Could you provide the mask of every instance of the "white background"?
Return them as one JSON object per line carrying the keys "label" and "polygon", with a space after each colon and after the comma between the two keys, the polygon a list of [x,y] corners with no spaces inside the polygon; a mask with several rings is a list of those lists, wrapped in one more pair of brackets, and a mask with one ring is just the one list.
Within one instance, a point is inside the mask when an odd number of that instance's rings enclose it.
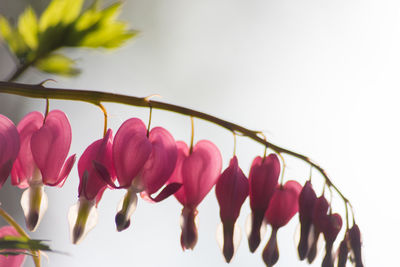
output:
{"label": "white background", "polygon": [[[36,83],[46,78],[56,78],[58,87],[90,89],[142,96],[159,93],[164,101],[197,109],[253,129],[264,131],[270,141],[309,156],[324,167],[334,182],[353,203],[364,242],[363,252],[366,266],[394,266],[398,261],[399,216],[398,203],[400,131],[399,122],[400,3],[396,1],[358,0],[334,1],[318,0],[241,1],[237,0],[165,1],[145,0],[125,1],[122,17],[141,32],[140,36],[115,52],[67,50],[68,54],[77,61],[84,72],[77,79],[54,77],[30,70],[19,81]],[[199,207],[199,241],[194,251],[182,252],[179,241],[180,231],[179,225],[180,205],[173,197],[155,206],[140,200],[129,229],[121,234],[114,231],[115,206],[123,195],[122,191],[107,191],[99,205],[99,224],[78,247],[70,244],[67,210],[77,199],[78,176],[76,166],[62,189],[46,188],[50,200],[49,209],[34,237],[51,240],[52,247],[69,255],[49,253],[49,261],[45,260],[43,266],[226,266],[215,240],[215,231],[219,221],[215,192],[211,192]],[[80,156],[88,144],[101,137],[103,124],[100,109],[85,103],[52,101],[51,108],[60,108],[68,114],[73,130],[72,152]],[[233,142],[230,133],[214,125],[197,120],[195,140],[210,139],[220,148],[226,167],[232,154]],[[309,266],[298,261],[294,239],[298,220],[296,216],[278,235],[281,256],[277,266]],[[190,123],[187,117],[162,111],[154,111],[153,124],[167,128],[177,140],[190,141]],[[13,118],[16,123],[30,110],[44,110],[44,101],[1,95],[0,112]],[[110,117],[110,125],[115,131],[125,119],[135,116],[147,121],[148,109],[106,104]],[[245,138],[239,138],[237,155],[243,171],[247,174],[253,157],[263,153],[263,147]],[[23,224],[22,211],[18,205],[21,190],[11,187],[8,182],[0,192],[0,201]],[[258,249],[254,255],[248,251],[247,242],[244,238],[231,266],[264,266]],[[285,179],[296,179],[303,183],[310,172],[307,165],[287,157],[288,164]],[[10,0],[1,0],[0,14],[14,17],[22,10]],[[0,74],[5,78],[14,68],[3,47],[0,54]],[[238,222],[243,230],[249,208],[246,200]],[[336,211],[344,212],[340,198],[334,197],[333,202]],[[315,171],[313,178],[320,193],[321,178]],[[38,6],[44,6],[47,1],[38,1]],[[314,266],[320,266],[321,254]],[[29,258],[24,265],[33,266]],[[21,6],[30,1],[19,1]]]}

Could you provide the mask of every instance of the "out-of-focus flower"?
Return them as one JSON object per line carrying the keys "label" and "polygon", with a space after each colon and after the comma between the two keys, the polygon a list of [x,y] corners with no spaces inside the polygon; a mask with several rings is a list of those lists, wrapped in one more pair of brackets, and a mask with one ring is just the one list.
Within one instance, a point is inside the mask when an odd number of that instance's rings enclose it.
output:
{"label": "out-of-focus flower", "polygon": [[17,127],[20,137],[20,141],[21,147],[11,173],[12,179],[12,184],[22,188],[30,187],[22,194],[21,203],[25,215],[26,225],[30,231],[34,231],[37,227],[47,208],[47,197],[44,191],[43,185],[62,187],[75,162],[75,155],[70,156],[66,161],[71,142],[71,129],[68,118],[61,110],[53,110],[48,113],[45,118],[40,112],[32,112],[26,115],[20,122]]}
{"label": "out-of-focus flower", "polygon": [[112,158],[112,131],[109,129],[104,137],[92,143],[83,153],[78,162],[78,171],[80,180],[78,192],[79,192],[79,198],[78,203],[70,208],[68,216],[70,225],[71,237],[72,242],[75,244],[79,243],[85,236],[97,223],[97,214],[96,207],[101,198],[104,191],[107,187],[107,183],[103,179],[103,177],[109,175],[108,180],[115,181],[115,174]]}
{"label": "out-of-focus flower", "polygon": [[147,137],[147,130],[145,125],[140,119],[132,118],[124,122],[119,129],[115,137],[113,147],[113,157],[117,179],[120,186],[117,188],[126,188],[127,192],[120,204],[116,218],[117,231],[121,231],[127,228],[130,224],[130,217],[136,208],[137,198],[137,193],[142,192],[143,197],[157,202],[162,200],[172,194],[179,188],[175,184],[171,184],[165,188],[158,197],[152,199],[151,195],[159,190],[168,180],[174,170],[177,157],[177,150],[174,139],[168,131],[161,127],[156,127],[151,130]]}
{"label": "out-of-focus flower", "polygon": [[201,140],[195,145],[190,153],[188,146],[184,142],[178,141],[176,144],[178,151],[178,157],[175,169],[168,183],[181,183],[182,187],[174,194],[178,201],[183,205],[182,214],[182,221],[181,226],[182,230],[181,239],[181,243],[182,249],[193,249],[197,242],[197,228],[195,224],[195,217],[197,214],[197,207],[211,189],[216,183],[221,171],[222,165],[222,157],[217,147],[212,142],[205,140]]}
{"label": "out-of-focus flower", "polygon": [[10,174],[13,164],[17,157],[20,147],[20,140],[18,131],[16,127],[12,121],[5,116],[0,114],[0,189]]}
{"label": "out-of-focus flower", "polygon": [[339,246],[338,256],[338,260],[337,267],[345,267],[348,257],[349,250],[348,247],[348,236],[346,232],[344,240],[342,240]]}
{"label": "out-of-focus flower", "polygon": [[[0,267],[19,267],[23,265],[26,256],[24,254],[20,254],[18,255],[0,255]],[[3,238],[7,236],[14,236],[18,237],[20,236],[18,232],[16,231],[14,227],[10,226],[5,226],[0,228],[0,238]]]}
{"label": "out-of-focus flower", "polygon": [[323,230],[325,226],[325,224],[328,214],[329,204],[325,197],[324,196],[320,196],[316,201],[314,205],[313,216],[312,221],[313,229],[313,233],[310,247],[307,255],[307,259],[309,263],[313,262],[317,254],[317,245],[319,237]]}
{"label": "out-of-focus flower", "polygon": [[322,263],[322,267],[333,267],[333,261],[332,252],[333,244],[337,237],[341,229],[342,225],[342,220],[340,215],[336,213],[334,214],[329,214],[326,218],[326,220],[324,224],[323,233],[325,240],[325,247],[326,253]]}
{"label": "out-of-focus flower", "polygon": [[315,203],[317,198],[310,181],[307,181],[303,187],[299,197],[299,217],[301,229],[300,234],[300,239],[298,247],[298,252],[300,260],[304,260],[308,253],[308,249],[309,243],[308,243],[312,221],[313,212]]}
{"label": "out-of-focus flower", "polygon": [[250,232],[248,235],[249,250],[253,253],[257,248],[261,240],[260,231],[263,221],[265,213],[269,206],[270,200],[276,188],[280,172],[280,163],[276,154],[271,154],[263,158],[258,156],[253,161],[249,175],[249,195],[251,211],[251,223]]}
{"label": "out-of-focus flower", "polygon": [[357,224],[354,224],[348,231],[348,235],[350,243],[351,251],[353,256],[354,262],[356,267],[363,267],[361,248],[362,245],[361,234],[360,230]]}
{"label": "out-of-focus flower", "polygon": [[240,209],[248,194],[249,187],[247,179],[238,165],[238,161],[235,155],[231,160],[229,166],[220,176],[216,185],[216,195],[220,208],[220,216],[222,223],[223,231],[223,237],[221,238],[222,244],[220,243],[225,260],[229,263],[232,258],[240,240],[240,229],[235,223],[240,213]]}
{"label": "out-of-focus flower", "polygon": [[268,224],[272,225],[272,231],[270,239],[265,247],[262,255],[264,261],[268,267],[274,265],[278,261],[279,257],[279,253],[277,241],[277,232],[279,228],[287,224],[290,220],[298,211],[299,207],[298,200],[299,196],[302,186],[298,182],[294,181],[288,181],[282,186],[278,186],[277,190],[274,193],[270,201],[269,206],[265,214],[265,218]]}

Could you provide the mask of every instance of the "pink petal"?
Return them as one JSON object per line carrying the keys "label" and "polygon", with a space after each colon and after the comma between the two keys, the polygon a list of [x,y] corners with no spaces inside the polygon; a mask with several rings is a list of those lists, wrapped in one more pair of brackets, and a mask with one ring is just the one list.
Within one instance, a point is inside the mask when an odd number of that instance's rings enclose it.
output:
{"label": "pink petal", "polygon": [[144,182],[146,190],[148,194],[152,194],[160,189],[167,181],[171,175],[175,168],[177,157],[177,150],[174,139],[170,133],[165,129],[160,127],[156,127],[150,131],[149,140],[152,145],[152,149],[151,153],[142,170],[140,175]]}
{"label": "pink petal", "polygon": [[18,155],[20,147],[20,142],[19,135],[18,131],[13,122],[6,117],[0,114],[0,188],[11,173],[12,166]]}
{"label": "pink petal", "polygon": [[[22,255],[11,255],[5,256],[1,255],[0,258],[0,266],[3,267],[21,267],[25,259],[25,255],[21,254]],[[2,238],[6,236],[20,236],[18,232],[16,231],[14,227],[10,226],[5,226],[1,228],[0,229],[0,238]]]}
{"label": "pink petal", "polygon": [[294,181],[287,181],[283,187],[279,187],[275,192],[272,197],[270,201],[269,206],[265,214],[265,217],[268,223],[274,228],[279,228],[287,224],[290,220],[298,211],[298,200],[299,196],[302,186],[298,182]]}
{"label": "pink petal", "polygon": [[67,177],[72,169],[73,166],[76,160],[76,155],[74,154],[67,159],[60,173],[57,181],[53,184],[46,183],[46,185],[52,186],[56,186],[61,187],[63,186]]}
{"label": "pink petal", "polygon": [[264,214],[268,207],[269,202],[275,190],[278,180],[280,172],[280,163],[278,158],[275,154],[271,154],[265,158],[257,157],[254,159],[250,170],[249,179],[249,185],[250,183],[249,191],[250,205],[252,210],[260,212]]}
{"label": "pink petal", "polygon": [[31,145],[32,154],[35,162],[42,174],[43,184],[55,184],[58,180],[61,169],[68,154],[70,148],[72,135],[69,121],[64,112],[57,110],[53,110],[48,113],[43,126],[39,130],[32,134]]}
{"label": "pink petal", "polygon": [[146,127],[140,119],[133,118],[124,122],[119,129],[114,139],[113,146],[113,157],[117,178],[121,187],[129,187],[134,179],[142,168],[150,155],[152,147],[150,142],[146,136],[147,132]]}
{"label": "pink petal", "polygon": [[20,137],[20,148],[18,156],[14,164],[11,175],[12,180],[11,181],[13,185],[17,185],[21,188],[25,188],[29,186],[29,182],[32,177],[34,169],[36,168],[36,165],[32,155],[31,148],[31,139],[32,135],[42,127],[44,118],[40,112],[35,111],[28,114],[21,120],[17,127]]}
{"label": "pink petal", "polygon": [[182,184],[178,183],[169,183],[169,184],[165,186],[159,194],[155,197],[153,197],[145,191],[142,191],[140,194],[141,197],[147,201],[154,203],[160,202],[165,199],[169,197],[171,195],[176,193],[182,186]]}
{"label": "pink petal", "polygon": [[195,208],[203,199],[215,184],[220,174],[222,166],[222,157],[217,147],[212,142],[205,140],[200,141],[194,146],[193,151],[184,161],[182,167],[183,186],[185,190],[186,200],[185,206]]}
{"label": "pink petal", "polygon": [[[94,142],[85,150],[80,159],[78,163],[78,171],[80,179],[79,191],[87,200],[91,200],[96,199],[97,203],[101,198],[102,194],[106,188],[107,184],[100,176],[93,163],[95,161],[101,164],[105,167],[112,178],[110,179],[115,179],[115,173],[113,165],[112,156],[112,132],[109,128],[105,137]],[[87,181],[85,182],[83,178],[86,171]]]}
{"label": "pink petal", "polygon": [[238,165],[238,161],[235,155],[231,160],[229,166],[220,176],[216,185],[216,195],[220,208],[220,215],[222,222],[226,221],[235,222],[239,215],[241,207],[246,198],[248,194],[249,187],[247,179]]}
{"label": "pink petal", "polygon": [[[179,141],[176,142],[177,152],[177,159],[175,168],[171,176],[168,181],[168,183],[183,183],[182,170],[182,166],[185,159],[189,154],[189,149],[185,142]],[[186,204],[186,196],[184,186],[181,186],[181,187],[174,195],[183,206],[185,202]]]}

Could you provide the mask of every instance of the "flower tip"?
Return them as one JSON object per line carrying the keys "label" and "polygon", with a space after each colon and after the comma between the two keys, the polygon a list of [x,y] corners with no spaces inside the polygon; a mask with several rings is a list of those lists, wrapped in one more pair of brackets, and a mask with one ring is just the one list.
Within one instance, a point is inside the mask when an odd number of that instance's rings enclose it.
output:
{"label": "flower tip", "polygon": [[130,219],[125,217],[127,216],[126,215],[120,211],[120,212],[117,213],[115,217],[115,221],[117,230],[119,232],[126,230],[130,225]]}
{"label": "flower tip", "polygon": [[39,218],[39,213],[37,211],[31,210],[30,212],[29,210],[28,216],[26,218],[26,225],[29,231],[33,232],[37,229]]}
{"label": "flower tip", "polygon": [[78,224],[74,226],[72,236],[72,242],[73,244],[77,244],[81,241],[84,231],[83,227],[80,225]]}

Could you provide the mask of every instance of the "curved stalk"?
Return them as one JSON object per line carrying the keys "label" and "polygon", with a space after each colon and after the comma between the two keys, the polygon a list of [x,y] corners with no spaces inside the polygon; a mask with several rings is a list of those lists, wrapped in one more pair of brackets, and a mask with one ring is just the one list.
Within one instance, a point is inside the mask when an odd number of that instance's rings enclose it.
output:
{"label": "curved stalk", "polygon": [[202,119],[220,126],[232,132],[240,134],[268,147],[280,154],[287,154],[308,163],[320,173],[324,178],[327,185],[335,190],[343,200],[347,209],[347,205],[351,206],[350,202],[332,182],[323,168],[306,156],[271,143],[264,139],[261,132],[248,129],[239,125],[202,112],[180,106],[162,102],[151,100],[147,98],[142,98],[105,92],[73,89],[48,88],[41,84],[34,85],[0,81],[0,93],[5,93],[35,98],[41,98],[81,101],[93,104],[99,106],[104,102],[109,102],[141,107],[149,107],[149,103],[152,108],[164,110]]}

